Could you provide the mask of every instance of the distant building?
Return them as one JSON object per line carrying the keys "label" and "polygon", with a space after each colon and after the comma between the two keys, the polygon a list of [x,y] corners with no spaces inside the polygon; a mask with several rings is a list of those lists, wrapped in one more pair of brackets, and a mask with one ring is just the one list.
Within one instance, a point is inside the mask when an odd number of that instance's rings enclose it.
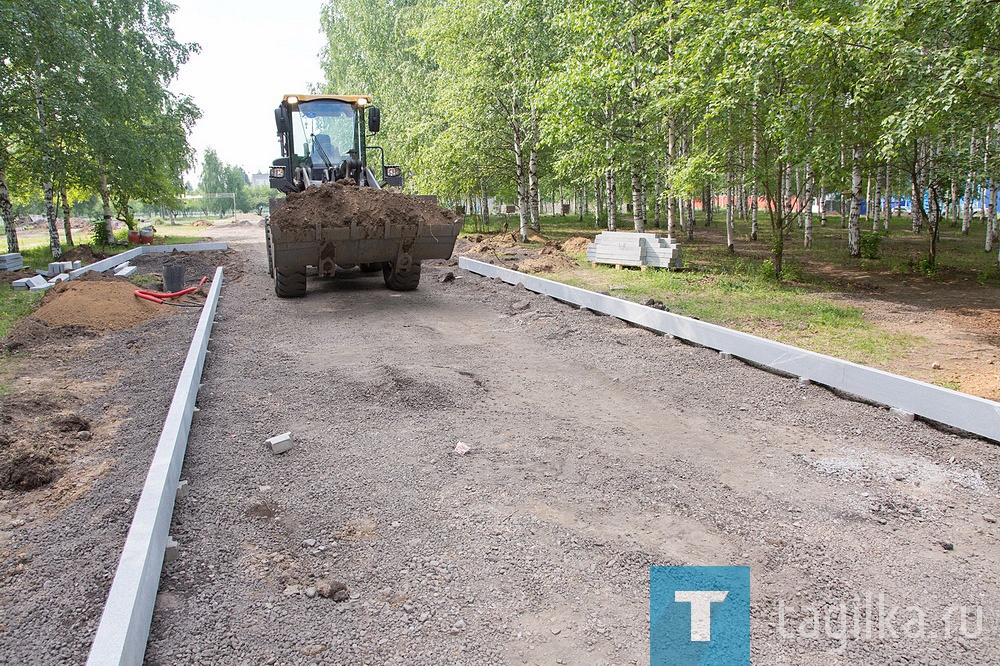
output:
{"label": "distant building", "polygon": [[251,186],[255,187],[263,185],[265,186],[269,186],[269,174],[263,173],[258,172],[253,174],[251,178]]}

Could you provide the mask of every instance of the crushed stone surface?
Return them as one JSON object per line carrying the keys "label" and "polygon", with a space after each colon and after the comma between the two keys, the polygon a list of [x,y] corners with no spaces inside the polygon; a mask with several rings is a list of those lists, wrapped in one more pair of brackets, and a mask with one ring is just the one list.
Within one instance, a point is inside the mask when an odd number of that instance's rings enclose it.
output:
{"label": "crushed stone surface", "polygon": [[[247,273],[224,288],[182,474],[190,489],[176,504],[170,535],[180,543],[179,557],[164,566],[145,663],[648,664],[648,586],[650,565],[747,565],[751,567],[753,664],[998,664],[998,529],[994,518],[1000,510],[1000,451],[994,443],[895,419],[887,412],[634,327],[459,270],[450,262],[427,262],[419,290],[400,294],[359,273],[310,282],[307,299],[274,298],[259,230],[236,228],[222,232],[250,262]],[[175,316],[76,342],[75,362],[48,372],[93,382],[74,408],[95,432],[85,455],[48,487],[23,493],[5,489],[0,524],[0,651],[10,663],[84,661],[184,354],[195,317]],[[865,599],[897,610],[892,633],[865,633]],[[844,603],[848,629],[859,612],[861,634],[842,638],[822,631],[823,615]],[[263,441],[290,430],[293,449],[273,456]],[[974,613],[965,636],[945,621],[960,606]],[[53,344],[31,363],[52,364]],[[922,632],[912,623],[916,607],[924,614]],[[56,485],[77,494],[45,497]],[[982,631],[975,635],[975,609],[981,611]],[[107,356],[108,347],[134,353]]]}

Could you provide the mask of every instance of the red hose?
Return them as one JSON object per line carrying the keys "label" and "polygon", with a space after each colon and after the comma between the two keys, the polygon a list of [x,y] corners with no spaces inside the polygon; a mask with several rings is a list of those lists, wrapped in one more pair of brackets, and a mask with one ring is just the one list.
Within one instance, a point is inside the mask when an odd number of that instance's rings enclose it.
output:
{"label": "red hose", "polygon": [[146,290],[136,290],[136,296],[140,293],[164,299],[171,298],[176,298],[198,290],[198,287],[192,287],[179,291],[170,293],[154,292]]}
{"label": "red hose", "polygon": [[164,304],[164,300],[150,293],[145,292],[142,290],[135,290],[134,295],[138,298],[144,299],[152,302],[160,304]]}
{"label": "red hose", "polygon": [[164,304],[173,305],[169,303],[166,303],[165,299],[171,299],[186,295],[190,293],[198,291],[201,286],[208,280],[207,276],[202,278],[197,287],[191,287],[175,292],[170,293],[156,292],[140,289],[134,290],[134,295],[139,298],[160,304]]}

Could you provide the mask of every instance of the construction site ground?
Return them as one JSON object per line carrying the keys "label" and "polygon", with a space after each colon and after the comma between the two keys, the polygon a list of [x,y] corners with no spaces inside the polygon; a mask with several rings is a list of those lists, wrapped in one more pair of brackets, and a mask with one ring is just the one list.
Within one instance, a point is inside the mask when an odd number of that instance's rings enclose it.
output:
{"label": "construction site ground", "polygon": [[[164,565],[146,656],[147,663],[390,664],[648,664],[650,565],[748,565],[752,576],[752,655],[754,664],[983,664],[999,662],[1000,450],[995,443],[892,417],[885,408],[857,402],[653,333],[459,270],[452,261],[428,263],[417,292],[386,291],[380,277],[354,273],[311,283],[305,300],[279,300],[273,295],[259,226],[232,226],[205,230],[234,249],[209,258],[225,265],[226,278],[182,473],[189,490],[176,504],[171,535],[180,545],[177,558]],[[98,334],[79,328],[41,330],[2,364],[8,385],[0,443],[5,452],[33,440],[53,481],[29,491],[9,486],[0,491],[0,653],[8,663],[84,662],[199,311],[180,309]],[[290,430],[294,448],[273,456],[263,440]]]}

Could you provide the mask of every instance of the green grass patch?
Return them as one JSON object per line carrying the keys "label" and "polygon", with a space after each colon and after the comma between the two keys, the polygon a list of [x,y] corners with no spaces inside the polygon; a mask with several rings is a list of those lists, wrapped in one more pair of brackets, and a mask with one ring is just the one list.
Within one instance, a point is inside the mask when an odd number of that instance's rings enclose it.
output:
{"label": "green grass patch", "polygon": [[554,279],[587,289],[609,292],[616,296],[641,303],[650,299],[661,301],[672,312],[851,361],[870,365],[885,363],[927,343],[922,338],[905,334],[893,334],[865,321],[861,309],[833,304],[810,288],[781,284],[757,271],[725,273],[679,272],[651,269],[645,271],[597,267],[584,272],[582,276],[555,276]]}
{"label": "green grass patch", "polygon": [[0,339],[5,338],[20,319],[31,313],[45,292],[17,291],[4,284],[0,289]]}

